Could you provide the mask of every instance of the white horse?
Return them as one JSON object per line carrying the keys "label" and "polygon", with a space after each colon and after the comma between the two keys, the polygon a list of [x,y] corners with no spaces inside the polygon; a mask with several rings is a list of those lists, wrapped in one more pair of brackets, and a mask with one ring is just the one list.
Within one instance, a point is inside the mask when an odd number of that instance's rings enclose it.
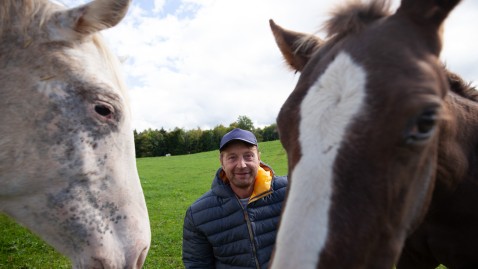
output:
{"label": "white horse", "polygon": [[0,210],[31,230],[62,253],[70,258],[74,268],[141,268],[149,249],[151,235],[147,209],[135,163],[133,133],[130,124],[130,111],[123,82],[118,73],[118,62],[106,48],[97,32],[115,25],[123,18],[131,0],[98,0],[76,8],[68,9],[45,0],[0,0]]}

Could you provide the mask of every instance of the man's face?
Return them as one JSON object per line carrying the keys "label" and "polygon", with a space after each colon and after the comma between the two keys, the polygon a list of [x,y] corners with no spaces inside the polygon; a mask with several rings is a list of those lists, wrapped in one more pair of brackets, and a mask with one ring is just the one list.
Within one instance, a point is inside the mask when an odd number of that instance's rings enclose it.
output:
{"label": "man's face", "polygon": [[260,161],[259,153],[256,146],[254,146],[238,141],[232,141],[221,153],[221,158],[220,158],[222,167],[230,183],[232,188],[237,193],[238,188],[243,191],[250,190],[252,192]]}

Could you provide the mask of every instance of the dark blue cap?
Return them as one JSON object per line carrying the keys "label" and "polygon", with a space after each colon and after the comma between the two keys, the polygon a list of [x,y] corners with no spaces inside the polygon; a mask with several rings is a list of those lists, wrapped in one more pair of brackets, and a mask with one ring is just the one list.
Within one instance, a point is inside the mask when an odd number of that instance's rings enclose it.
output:
{"label": "dark blue cap", "polygon": [[222,151],[225,145],[234,140],[238,140],[243,141],[252,145],[258,146],[257,145],[257,140],[255,136],[252,132],[238,128],[236,128],[231,131],[227,133],[222,137],[219,150]]}

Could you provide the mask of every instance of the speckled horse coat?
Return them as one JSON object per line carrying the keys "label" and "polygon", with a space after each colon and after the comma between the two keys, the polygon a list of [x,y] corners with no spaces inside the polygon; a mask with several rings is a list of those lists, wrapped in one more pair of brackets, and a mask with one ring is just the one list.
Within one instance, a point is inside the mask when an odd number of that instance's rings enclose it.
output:
{"label": "speckled horse coat", "polygon": [[68,9],[45,0],[1,0],[0,6],[0,210],[31,230],[71,259],[74,268],[141,268],[148,251],[150,242],[150,230],[147,210],[135,163],[133,133],[130,124],[130,112],[125,87],[118,72],[118,63],[105,46],[97,32],[115,25],[123,18],[129,5],[129,0],[114,1],[98,0],[76,8]]}

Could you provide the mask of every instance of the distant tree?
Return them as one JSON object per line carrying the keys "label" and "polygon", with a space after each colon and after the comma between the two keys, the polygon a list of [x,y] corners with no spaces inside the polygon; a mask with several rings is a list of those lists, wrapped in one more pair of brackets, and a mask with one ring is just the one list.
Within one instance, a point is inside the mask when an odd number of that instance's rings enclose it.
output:
{"label": "distant tree", "polygon": [[193,129],[186,132],[186,146],[187,152],[188,154],[201,152],[200,151],[200,139],[202,134],[202,130],[198,127],[197,129]]}
{"label": "distant tree", "polygon": [[151,135],[152,129],[148,129],[136,135],[135,141],[136,155],[138,157],[149,157],[154,156],[153,144],[153,140]]}
{"label": "distant tree", "polygon": [[201,151],[210,151],[216,149],[218,147],[215,140],[213,131],[209,130],[204,130],[206,131],[203,131],[201,136],[200,139],[200,147]]}
{"label": "distant tree", "polygon": [[262,135],[262,129],[258,128],[256,129],[253,131],[252,131],[256,138],[258,142],[262,142],[264,141]]}
{"label": "distant tree", "polygon": [[237,124],[237,128],[239,128],[253,132],[252,131],[254,130],[254,126],[252,120],[246,116],[239,116],[236,122]]}
{"label": "distant tree", "polygon": [[228,128],[230,130],[235,129],[233,128],[238,128],[238,124],[236,120],[235,122],[231,123],[230,124]]}
{"label": "distant tree", "polygon": [[166,136],[164,133],[159,130],[155,130],[151,132],[150,137],[152,146],[152,150],[153,156],[163,156],[167,153]]}
{"label": "distant tree", "polygon": [[214,127],[213,131],[214,139],[215,149],[218,149],[219,147],[220,141],[224,135],[228,132],[234,128],[226,128],[226,127],[222,125],[218,125]]}
{"label": "distant tree", "polygon": [[246,116],[239,116],[238,119],[227,127],[220,125],[215,126],[212,130],[202,130],[199,128],[187,131],[177,127],[173,130],[168,132],[163,128],[157,130],[147,129],[141,132],[133,130],[135,146],[136,157],[141,157],[164,156],[168,154],[178,155],[202,152],[206,151],[217,150],[219,146],[221,138],[228,132],[235,128],[240,128],[251,131],[255,134],[258,142],[275,140],[279,139],[276,124],[269,125],[263,128],[255,128],[251,119]]}
{"label": "distant tree", "polygon": [[274,124],[272,124],[263,128],[262,135],[263,141],[273,141],[279,139],[279,135],[277,130],[277,126],[274,122]]}
{"label": "distant tree", "polygon": [[173,131],[168,133],[168,144],[170,148],[170,153],[174,155],[178,155],[187,153],[187,152],[185,144],[185,131],[181,128],[176,127]]}
{"label": "distant tree", "polygon": [[135,152],[135,156],[137,157],[141,157],[141,153],[139,149],[140,147],[140,142],[141,144],[140,138],[139,140],[140,135],[135,128],[133,132],[134,138]]}

